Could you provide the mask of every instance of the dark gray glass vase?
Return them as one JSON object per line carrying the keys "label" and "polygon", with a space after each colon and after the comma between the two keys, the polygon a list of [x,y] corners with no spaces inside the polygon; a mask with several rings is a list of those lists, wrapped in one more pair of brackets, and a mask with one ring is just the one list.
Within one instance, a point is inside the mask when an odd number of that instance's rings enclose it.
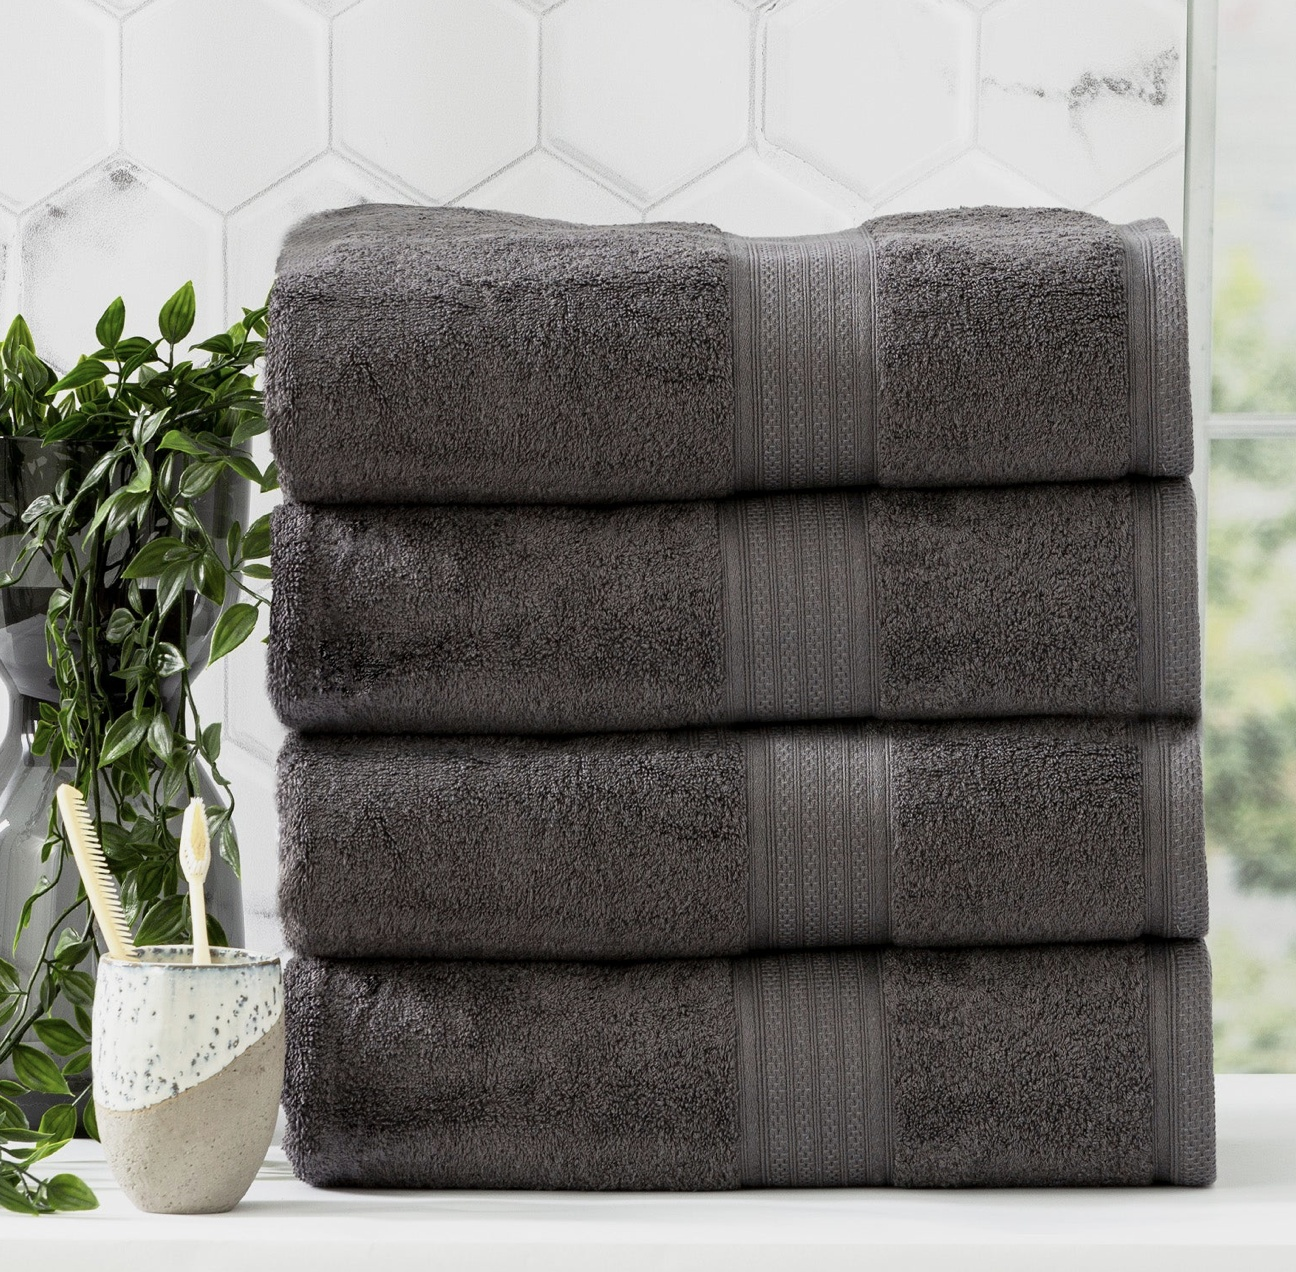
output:
{"label": "dark gray glass vase", "polygon": [[[5,715],[0,744],[0,944],[12,943],[23,904],[42,879],[58,868],[58,860],[41,861],[54,793],[59,783],[71,779],[71,766],[52,772],[46,757],[33,755],[31,744],[41,702],[58,703],[58,694],[45,647],[45,613],[57,582],[47,562],[38,557],[32,561],[21,584],[0,589],[0,687],[8,701],[0,706]],[[42,444],[35,438],[0,439],[0,570],[9,570],[16,559],[22,512],[39,495],[52,492],[61,475],[71,469],[74,484],[84,476],[101,452],[91,444]],[[24,982],[36,965],[45,934],[60,914],[76,901],[78,881],[75,867],[68,861],[56,887],[35,905],[29,925],[12,956],[7,948],[0,953],[15,963]],[[224,477],[205,494],[195,510],[212,536],[223,538],[234,519],[246,524],[247,490],[243,480]],[[234,945],[243,944],[243,918],[240,880],[222,860],[216,859],[207,883],[209,907]],[[201,596],[191,596],[192,618],[186,649],[193,678],[205,665],[208,639],[219,609]],[[221,803],[217,788],[204,774],[201,793],[209,806]],[[122,562],[109,558],[106,573]],[[33,1102],[53,1102],[47,1097],[33,1097]]]}

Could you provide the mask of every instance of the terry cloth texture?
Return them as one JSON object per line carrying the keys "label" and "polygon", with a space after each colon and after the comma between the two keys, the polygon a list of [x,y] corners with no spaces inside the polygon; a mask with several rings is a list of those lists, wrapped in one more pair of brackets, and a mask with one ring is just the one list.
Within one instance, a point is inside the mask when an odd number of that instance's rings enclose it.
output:
{"label": "terry cloth texture", "polygon": [[266,372],[267,413],[285,490],[301,502],[582,502],[708,498],[749,491],[865,486],[971,485],[1189,474],[1192,464],[1183,271],[1178,244],[1160,220],[1120,226],[1067,210],[983,208],[886,216],[849,231],[806,238],[740,239],[703,224],[585,226],[470,209],[369,206],[313,215],[288,235],[272,296]]}
{"label": "terry cloth texture", "polygon": [[797,728],[585,736],[571,739],[298,736],[286,743],[279,760],[280,910],[289,944],[299,953],[328,957],[621,959],[733,955],[753,950],[896,944],[918,947],[1204,936],[1207,918],[1199,743],[1196,727],[1181,722],[1025,721],[968,724],[808,726]]}
{"label": "terry cloth texture", "polygon": [[848,492],[594,509],[563,507],[317,507],[288,503],[275,510],[269,682],[273,702],[284,724],[299,731],[520,733],[598,731],[850,718],[923,719],[1059,714],[1093,716],[1197,715],[1199,694],[1193,499],[1186,481],[1045,485],[981,490]]}
{"label": "terry cloth texture", "polygon": [[298,1175],[315,1185],[569,1189],[712,1189],[778,1186],[997,1186],[1207,1184],[1214,1178],[1209,969],[1205,947],[1198,942],[1130,943],[939,951],[879,949],[633,964],[331,961],[299,957],[287,969],[286,1149]]}

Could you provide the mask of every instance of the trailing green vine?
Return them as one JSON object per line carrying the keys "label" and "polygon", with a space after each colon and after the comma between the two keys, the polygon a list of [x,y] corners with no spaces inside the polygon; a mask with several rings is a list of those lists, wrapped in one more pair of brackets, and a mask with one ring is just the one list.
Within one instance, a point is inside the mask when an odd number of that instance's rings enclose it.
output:
{"label": "trailing green vine", "polygon": [[[234,492],[277,488],[275,464],[260,469],[247,447],[266,428],[256,374],[265,335],[265,309],[248,310],[230,330],[191,347],[201,360],[177,354],[195,322],[195,290],[187,283],[161,308],[158,339],[125,335],[125,307],[119,297],[95,327],[98,348],[61,377],[39,356],[27,324],[18,316],[0,346],[0,440],[6,463],[48,461],[58,480],[23,507],[0,507],[0,540],[10,540],[12,564],[0,586],[20,589],[33,571],[52,582],[44,612],[46,648],[59,702],[41,702],[32,749],[85,793],[138,944],[188,942],[192,933],[177,858],[179,818],[207,772],[223,798],[207,810],[213,848],[237,872],[232,791],[220,770],[221,724],[201,722],[191,683],[200,666],[228,654],[250,635],[268,598],[255,585],[270,578],[268,516],[245,525],[220,513]],[[96,938],[83,891],[42,935],[35,967],[23,978],[14,963],[0,958],[0,1061],[14,1076],[0,1080],[0,1206],[25,1214],[91,1208],[97,1201],[83,1182],[65,1173],[44,1180],[31,1167],[69,1142],[80,1119],[95,1134],[93,1100],[74,1080],[89,1067]],[[75,866],[51,806],[41,882],[24,906],[15,932],[0,934],[15,950],[36,906]],[[32,1128],[18,1101],[33,1092],[58,1099]],[[214,915],[208,929],[213,944],[226,940]]]}

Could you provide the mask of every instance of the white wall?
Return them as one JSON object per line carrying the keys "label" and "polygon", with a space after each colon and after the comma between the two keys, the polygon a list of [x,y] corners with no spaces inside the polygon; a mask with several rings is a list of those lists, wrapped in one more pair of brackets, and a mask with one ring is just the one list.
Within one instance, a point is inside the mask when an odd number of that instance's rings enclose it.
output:
{"label": "white wall", "polygon": [[[806,233],[847,226],[877,212],[974,203],[1070,205],[1122,220],[1158,214],[1180,228],[1186,0],[0,0],[0,320],[21,308],[50,357],[64,363],[87,345],[103,305],[120,292],[140,326],[185,278],[196,282],[203,337],[264,297],[283,230],[308,211],[365,200],[467,203],[580,220],[701,219],[744,233]],[[239,796],[251,944],[275,945],[272,758],[282,734],[264,699],[261,647],[244,648],[208,678],[207,695],[226,716],[226,765]]]}

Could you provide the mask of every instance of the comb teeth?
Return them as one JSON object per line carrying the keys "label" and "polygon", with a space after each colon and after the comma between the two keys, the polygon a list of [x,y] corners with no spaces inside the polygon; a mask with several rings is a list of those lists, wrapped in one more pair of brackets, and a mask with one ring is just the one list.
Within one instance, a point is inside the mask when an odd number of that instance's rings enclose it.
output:
{"label": "comb teeth", "polygon": [[136,953],[131,941],[116,882],[108,868],[98,836],[83,796],[76,788],[64,783],[58,790],[58,804],[85,890],[96,919],[112,956],[125,959],[134,958]]}

